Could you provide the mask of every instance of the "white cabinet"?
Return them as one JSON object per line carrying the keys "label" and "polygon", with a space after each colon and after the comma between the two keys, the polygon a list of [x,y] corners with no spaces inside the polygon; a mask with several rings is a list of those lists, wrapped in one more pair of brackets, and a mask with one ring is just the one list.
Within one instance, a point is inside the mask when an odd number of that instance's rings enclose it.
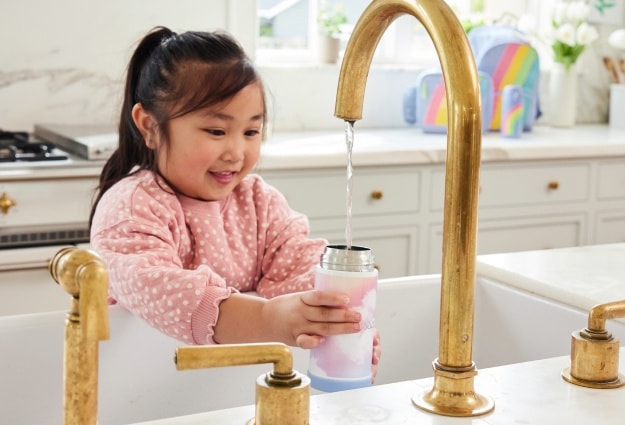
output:
{"label": "white cabinet", "polygon": [[[503,162],[482,163],[480,173],[480,185],[477,246],[477,254],[484,254],[577,246],[586,242],[587,214],[587,204],[590,198],[591,161],[532,161],[528,162]],[[428,235],[428,244],[430,248],[423,273],[432,273],[440,271],[442,260],[442,219],[430,224]],[[432,171],[432,187],[430,199],[430,210],[442,213],[444,180],[444,168]]]}
{"label": "white cabinet", "polygon": [[0,226],[14,227],[21,226],[34,226],[42,224],[51,225],[65,225],[69,223],[87,222],[89,216],[91,201],[98,183],[96,178],[57,178],[55,179],[12,181],[0,182],[0,193],[5,195],[15,203],[4,213],[0,214]]}
{"label": "white cabinet", "polygon": [[6,207],[0,214],[0,246],[4,248],[11,247],[21,247],[40,244],[51,244],[88,241],[89,234],[87,225],[92,201],[98,182],[98,169],[83,172],[77,172],[70,176],[49,175],[45,176],[10,174],[0,176],[0,194],[5,199]]}
{"label": "white cabinet", "polygon": [[[419,221],[421,172],[418,167],[358,167],[354,173],[352,201],[352,244],[370,247],[374,253],[380,278],[385,278],[417,274],[417,254]],[[299,170],[276,171],[261,173],[265,180],[277,188],[285,195],[293,209],[308,215],[311,227],[311,236],[323,238],[334,244],[346,244],[348,224],[347,219],[347,187],[346,168],[329,168],[303,171]]]}
{"label": "white cabinet", "polygon": [[[625,241],[625,159],[566,159],[486,162],[481,165],[477,249],[478,254],[548,249]],[[441,271],[445,164],[421,164],[410,166],[355,167],[352,219],[353,244],[372,247],[376,256],[382,277],[437,273]],[[294,209],[308,215],[313,236],[327,238],[333,243],[346,243],[346,170],[341,167],[275,171],[262,173],[266,180],[284,193]]]}
{"label": "white cabinet", "polygon": [[621,159],[616,159],[612,160],[605,160],[598,163],[597,168],[596,191],[595,203],[597,212],[595,218],[594,241],[597,243],[610,243],[625,242],[625,160]]}
{"label": "white cabinet", "polygon": [[[477,249],[478,254],[535,250],[620,242],[625,242],[625,156],[567,159],[531,160],[491,160],[481,164]],[[436,273],[441,271],[445,164],[435,161],[410,165],[372,165],[355,167],[352,200],[352,244],[373,248],[381,278]],[[0,229],[9,227],[36,228],[37,223],[45,222],[47,226],[69,227],[73,224],[86,222],[98,175],[97,169],[89,172],[76,172],[70,176],[54,176],[43,179],[0,178],[0,194],[5,192],[17,203],[5,214],[0,214]],[[292,208],[309,216],[312,237],[326,238],[332,244],[347,244],[347,182],[345,165],[261,169],[260,174],[286,196]]]}

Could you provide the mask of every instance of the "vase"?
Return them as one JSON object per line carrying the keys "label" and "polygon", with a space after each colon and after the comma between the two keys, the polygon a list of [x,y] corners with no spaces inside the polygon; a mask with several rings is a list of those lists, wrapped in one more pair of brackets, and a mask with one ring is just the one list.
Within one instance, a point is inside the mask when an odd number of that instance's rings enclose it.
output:
{"label": "vase", "polygon": [[550,73],[549,82],[549,121],[552,126],[557,127],[569,127],[574,125],[576,120],[577,102],[577,75],[575,63],[567,69],[563,64],[558,63],[554,63]]}
{"label": "vase", "polygon": [[323,35],[319,37],[319,43],[318,47],[319,51],[319,59],[321,63],[333,64],[337,62],[338,60],[340,44],[340,39]]}

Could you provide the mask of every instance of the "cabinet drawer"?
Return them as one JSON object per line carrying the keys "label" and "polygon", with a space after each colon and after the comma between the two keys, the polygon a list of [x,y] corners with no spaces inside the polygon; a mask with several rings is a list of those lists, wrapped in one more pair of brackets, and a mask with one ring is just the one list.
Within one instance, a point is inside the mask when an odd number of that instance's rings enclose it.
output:
{"label": "cabinet drawer", "polygon": [[[505,207],[548,204],[550,203],[584,201],[588,199],[589,193],[589,179],[590,173],[588,164],[571,165],[534,165],[516,166],[512,165],[500,166],[483,166],[480,172],[480,193],[479,202],[480,208]],[[431,205],[433,210],[442,210],[444,195],[444,170],[434,172],[432,184]]]}
{"label": "cabinet drawer", "polygon": [[625,198],[625,162],[605,162],[598,165],[598,181],[597,196],[599,200],[607,200],[612,199]]}
{"label": "cabinet drawer", "polygon": [[[347,180],[345,172],[332,170],[294,173],[271,173],[263,174],[264,179],[283,193],[294,210],[305,214],[311,218],[347,217]],[[356,169],[354,175],[352,201],[352,213],[354,217],[358,216],[399,213],[413,213],[419,211],[419,187],[420,179],[418,173],[407,170],[389,172],[377,171],[360,171]]]}
{"label": "cabinet drawer", "polygon": [[25,226],[48,225],[75,223],[87,223],[92,199],[97,183],[97,179],[84,179],[54,179],[0,183],[0,196],[3,192],[16,203],[5,213],[0,213],[0,226]]}
{"label": "cabinet drawer", "polygon": [[[586,221],[585,214],[578,215],[533,217],[520,219],[500,220],[480,220],[478,227],[477,246],[477,254],[485,254],[559,248],[582,245]],[[428,262],[429,269],[425,273],[433,273],[441,270],[442,259],[442,224],[430,228],[430,258]]]}

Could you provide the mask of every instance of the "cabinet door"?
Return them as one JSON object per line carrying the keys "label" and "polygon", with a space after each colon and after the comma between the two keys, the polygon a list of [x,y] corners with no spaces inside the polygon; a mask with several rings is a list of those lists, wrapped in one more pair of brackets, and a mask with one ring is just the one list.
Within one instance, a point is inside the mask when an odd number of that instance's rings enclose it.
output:
{"label": "cabinet door", "polygon": [[[557,248],[577,246],[583,243],[582,236],[585,232],[586,218],[584,214],[573,214],[565,216],[546,216],[499,220],[480,220],[478,227],[477,254],[485,254]],[[429,257],[427,273],[439,272],[442,264],[442,224],[430,227],[429,243],[430,249],[428,253]]]}
{"label": "cabinet door", "polygon": [[597,197],[600,201],[625,199],[625,161],[606,161],[599,164],[598,169],[598,180]]}
{"label": "cabinet door", "polygon": [[87,224],[92,199],[97,183],[97,178],[70,178],[62,179],[35,180],[0,183],[0,193],[6,193],[16,204],[5,214],[0,214],[0,226],[27,226],[38,225],[43,222],[47,225],[82,223]]}
{"label": "cabinet door", "polygon": [[[480,187],[479,206],[481,210],[495,208],[540,205],[548,205],[556,203],[582,202],[589,199],[589,164],[572,164],[515,164],[497,165],[487,164],[483,166],[480,172]],[[443,209],[444,190],[444,169],[433,172],[432,183],[432,190],[430,194],[430,203],[432,211],[439,211]]]}
{"label": "cabinet door", "polygon": [[[375,263],[378,270],[380,279],[413,275],[417,273],[417,245],[418,231],[416,226],[401,226],[397,227],[371,228],[357,227],[353,229],[354,236],[353,244],[371,248],[375,257]],[[321,231],[313,236],[326,238],[332,244],[346,244],[345,233],[340,231]]]}
{"label": "cabinet door", "polygon": [[[333,218],[346,217],[347,211],[347,181],[345,170],[332,169],[328,170],[319,169],[311,171],[272,173],[263,174],[264,179],[283,193],[293,209],[306,215],[311,218]],[[419,209],[419,176],[418,172],[402,169],[378,169],[369,169],[355,170],[354,174],[352,198],[352,215],[357,216],[372,216],[384,214],[409,213],[416,213]]]}
{"label": "cabinet door", "polygon": [[625,242],[625,210],[617,210],[615,211],[606,211],[598,213],[596,220],[595,244],[618,243]]}

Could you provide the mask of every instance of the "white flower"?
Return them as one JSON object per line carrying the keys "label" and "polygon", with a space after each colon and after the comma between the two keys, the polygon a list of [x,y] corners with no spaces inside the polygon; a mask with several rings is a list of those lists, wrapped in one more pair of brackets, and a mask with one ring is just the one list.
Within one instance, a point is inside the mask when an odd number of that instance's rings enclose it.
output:
{"label": "white flower", "polygon": [[556,40],[568,45],[574,45],[576,40],[576,30],[574,26],[567,22],[562,24],[556,29],[555,34],[555,38]]}
{"label": "white flower", "polygon": [[595,41],[599,38],[598,30],[593,26],[590,25],[583,21],[577,28],[576,37],[577,44],[584,46],[586,46]]}
{"label": "white flower", "polygon": [[565,65],[567,69],[576,62],[578,58],[584,51],[587,46],[600,38],[596,27],[589,25],[586,21],[590,11],[590,6],[584,1],[578,0],[571,2],[558,1],[554,6],[552,18],[552,40],[551,45],[554,56],[554,61]]}
{"label": "white flower", "polygon": [[608,41],[611,46],[616,48],[625,50],[625,29],[620,29],[612,32],[609,37]]}
{"label": "white flower", "polygon": [[574,23],[578,23],[584,21],[588,17],[590,10],[589,6],[585,2],[581,1],[566,3],[567,7],[566,8],[566,16],[567,20]]}
{"label": "white flower", "polygon": [[553,22],[557,25],[561,24],[563,22],[567,20],[568,3],[563,2],[559,2],[555,4],[553,12]]}
{"label": "white flower", "polygon": [[517,28],[522,32],[529,35],[536,34],[537,30],[537,22],[535,17],[528,14],[522,14],[519,18],[517,22]]}

